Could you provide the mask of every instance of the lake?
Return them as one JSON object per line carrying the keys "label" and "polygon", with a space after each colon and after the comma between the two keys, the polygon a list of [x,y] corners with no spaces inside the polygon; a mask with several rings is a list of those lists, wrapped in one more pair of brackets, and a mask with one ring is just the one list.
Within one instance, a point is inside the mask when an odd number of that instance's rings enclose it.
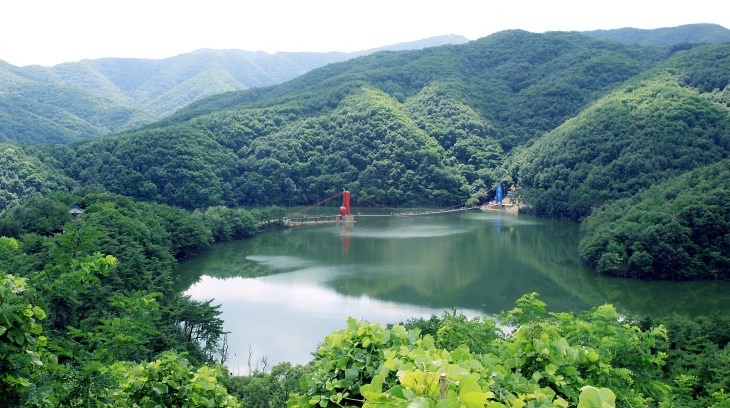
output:
{"label": "lake", "polygon": [[220,304],[229,343],[228,367],[236,374],[245,374],[251,369],[269,367],[279,362],[305,363],[311,360],[311,354],[328,333],[345,326],[348,316],[383,323],[395,323],[455,310],[470,316],[492,315],[513,308],[515,300],[525,293],[538,292],[550,311],[578,311],[609,303],[621,311],[636,316],[659,317],[673,313],[696,315],[713,312],[726,313],[730,312],[730,282],[670,282],[640,281],[601,276],[582,267],[577,252],[578,224],[478,210],[451,214],[398,217],[355,216],[355,224],[323,224],[262,233],[251,239],[214,245],[211,250],[179,264],[180,288],[197,300],[214,299],[214,304]]}

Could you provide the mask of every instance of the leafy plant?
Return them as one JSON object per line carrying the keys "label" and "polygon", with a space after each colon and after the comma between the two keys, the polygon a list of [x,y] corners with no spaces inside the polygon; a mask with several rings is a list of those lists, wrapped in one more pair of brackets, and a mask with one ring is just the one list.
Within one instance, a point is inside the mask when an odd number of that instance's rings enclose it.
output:
{"label": "leafy plant", "polygon": [[41,335],[43,326],[38,322],[46,317],[45,311],[41,308],[30,303],[27,291],[28,287],[26,279],[6,273],[0,282],[0,392],[0,402],[7,406],[14,402],[31,384],[31,374],[44,365],[41,356],[46,345],[47,338]]}
{"label": "leafy plant", "polygon": [[172,353],[164,353],[156,360],[148,363],[136,365],[121,362],[110,366],[112,376],[119,378],[119,387],[112,392],[112,406],[121,407],[155,407],[159,406],[174,407],[242,407],[236,398],[228,394],[227,390],[219,382],[220,372],[218,368],[203,366],[196,369],[182,356]]}

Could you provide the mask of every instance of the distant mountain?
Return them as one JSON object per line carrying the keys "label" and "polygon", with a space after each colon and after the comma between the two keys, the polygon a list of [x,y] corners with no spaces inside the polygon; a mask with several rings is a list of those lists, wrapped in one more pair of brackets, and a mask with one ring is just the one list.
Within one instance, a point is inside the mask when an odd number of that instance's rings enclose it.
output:
{"label": "distant mountain", "polygon": [[437,36],[411,42],[407,42],[395,44],[384,47],[375,48],[361,52],[357,52],[354,54],[367,54],[380,51],[401,51],[416,50],[438,46],[445,45],[456,45],[465,43],[470,41],[466,37],[451,34],[450,35]]}
{"label": "distant mountain", "polygon": [[110,58],[65,63],[50,67],[33,66],[17,67],[0,61],[0,138],[29,144],[48,143],[65,143],[96,138],[101,135],[123,131],[147,124],[172,113],[189,103],[205,97],[225,92],[279,84],[319,67],[383,50],[417,49],[439,45],[466,42],[466,38],[452,35],[436,37],[359,52],[347,53],[280,52],[273,54],[257,51],[200,49],[193,52],[159,60]]}
{"label": "distant mountain", "polygon": [[19,68],[0,61],[0,139],[4,139],[34,144],[41,143],[64,143],[94,138],[100,135],[130,129],[152,121],[155,117],[130,107],[123,95],[113,92],[104,92],[111,87],[101,78],[93,72],[81,69],[75,70],[76,74],[99,87],[98,91],[93,93],[55,78],[40,67]]}
{"label": "distant mountain", "polygon": [[691,24],[675,27],[652,29],[623,28],[619,29],[587,31],[581,33],[596,38],[618,41],[625,44],[646,45],[669,45],[692,44],[717,44],[730,41],[730,30],[717,24]]}

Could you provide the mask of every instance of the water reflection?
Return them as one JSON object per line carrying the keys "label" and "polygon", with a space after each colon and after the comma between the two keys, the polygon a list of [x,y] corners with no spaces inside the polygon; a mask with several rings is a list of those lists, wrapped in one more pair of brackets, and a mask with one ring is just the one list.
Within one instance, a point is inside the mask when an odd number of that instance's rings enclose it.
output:
{"label": "water reflection", "polygon": [[[204,277],[187,292],[196,299],[215,299],[222,304],[222,314],[229,337],[230,356],[227,364],[235,374],[245,374],[256,368],[262,369],[262,359],[266,359],[269,366],[284,361],[303,364],[311,360],[311,354],[326,335],[338,328],[344,328],[349,316],[383,324],[404,321],[413,317],[428,317],[441,310],[377,300],[366,296],[344,296],[320,284],[330,276],[343,273],[335,268],[310,268],[295,272],[269,276],[257,279]],[[480,312],[464,310],[467,315],[476,316]]]}
{"label": "water reflection", "polygon": [[515,299],[525,293],[538,292],[552,311],[577,311],[608,303],[632,315],[657,317],[672,313],[695,315],[713,311],[727,313],[730,308],[730,285],[726,282],[649,282],[602,277],[582,268],[577,253],[578,229],[576,224],[495,213],[474,212],[454,215],[374,218],[359,217],[356,224],[333,224],[296,228],[280,232],[264,233],[250,240],[216,245],[206,254],[182,263],[179,269],[179,288],[199,299],[213,299],[222,304],[226,329],[231,332],[231,351],[236,354],[238,369],[246,369],[249,346],[257,356],[267,355],[275,361],[307,362],[317,342],[336,328],[343,327],[348,316],[387,323],[400,321],[456,308],[470,313],[493,314],[513,308]]}

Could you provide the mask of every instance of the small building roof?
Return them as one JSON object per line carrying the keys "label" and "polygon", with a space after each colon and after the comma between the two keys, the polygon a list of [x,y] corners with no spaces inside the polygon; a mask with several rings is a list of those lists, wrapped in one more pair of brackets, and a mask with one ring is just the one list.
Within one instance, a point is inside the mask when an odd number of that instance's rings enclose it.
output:
{"label": "small building roof", "polygon": [[77,206],[75,206],[68,211],[72,214],[82,214],[85,212]]}

